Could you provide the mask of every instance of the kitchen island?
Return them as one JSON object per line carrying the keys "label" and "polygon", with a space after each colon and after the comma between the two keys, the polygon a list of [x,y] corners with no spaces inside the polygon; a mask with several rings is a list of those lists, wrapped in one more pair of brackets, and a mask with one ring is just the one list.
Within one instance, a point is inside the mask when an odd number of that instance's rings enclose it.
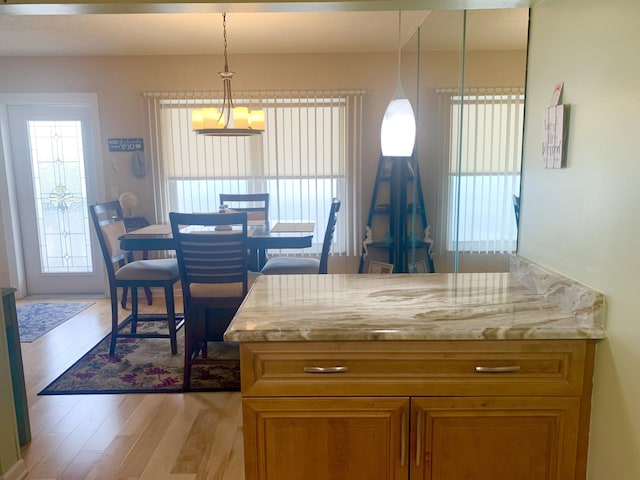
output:
{"label": "kitchen island", "polygon": [[510,273],[454,274],[263,276],[257,281],[225,334],[225,340],[240,342],[246,479],[439,479],[585,479],[594,352],[597,340],[605,337],[602,294],[515,256]]}

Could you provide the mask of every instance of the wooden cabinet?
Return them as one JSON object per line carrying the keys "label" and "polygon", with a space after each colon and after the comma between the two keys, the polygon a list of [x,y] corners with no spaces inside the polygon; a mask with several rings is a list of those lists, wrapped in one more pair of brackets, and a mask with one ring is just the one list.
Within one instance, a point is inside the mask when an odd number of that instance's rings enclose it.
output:
{"label": "wooden cabinet", "polygon": [[245,479],[295,480],[356,479],[383,480],[407,477],[409,398],[358,398],[354,397],[334,398],[268,398],[245,399],[243,406],[243,430],[245,438]]}
{"label": "wooden cabinet", "polygon": [[437,480],[467,480],[473,478],[499,480],[562,480],[575,478],[575,462],[577,451],[577,434],[579,430],[580,402],[576,397],[486,397],[446,398],[414,398],[411,403],[412,417],[412,444],[411,479]]}
{"label": "wooden cabinet", "polygon": [[246,480],[327,479],[337,480],[359,478],[387,480],[395,479],[466,480],[473,478],[499,480],[560,480],[584,478],[594,349],[592,340],[500,341],[265,342],[241,344],[241,353]]}

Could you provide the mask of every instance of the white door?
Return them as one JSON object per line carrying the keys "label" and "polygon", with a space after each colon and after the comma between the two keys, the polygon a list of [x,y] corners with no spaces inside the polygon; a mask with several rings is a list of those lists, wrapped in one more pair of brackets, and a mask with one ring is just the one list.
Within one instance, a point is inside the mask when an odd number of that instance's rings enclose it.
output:
{"label": "white door", "polygon": [[80,294],[104,292],[104,276],[97,242],[91,232],[87,197],[95,199],[94,189],[96,184],[92,140],[91,107],[82,105],[62,106],[40,105],[18,106],[12,105],[7,107],[18,204],[18,211],[24,257],[24,269],[28,294]]}

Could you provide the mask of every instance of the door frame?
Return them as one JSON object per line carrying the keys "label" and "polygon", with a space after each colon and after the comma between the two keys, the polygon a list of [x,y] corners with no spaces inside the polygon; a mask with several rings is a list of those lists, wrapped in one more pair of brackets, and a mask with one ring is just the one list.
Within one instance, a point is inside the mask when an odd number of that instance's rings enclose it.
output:
{"label": "door frame", "polygon": [[[104,173],[100,123],[99,119],[98,98],[97,93],[49,93],[0,94],[0,222],[4,234],[0,241],[0,254],[3,246],[6,253],[6,264],[3,264],[0,256],[0,284],[8,280],[9,285],[17,289],[15,298],[21,298],[27,295],[27,289],[17,205],[16,187],[9,131],[8,106],[12,105],[33,106],[41,105],[54,106],[88,106],[90,111],[92,134],[92,145],[87,147],[92,149],[94,165],[86,165],[85,171],[87,184],[87,203],[92,204],[105,197],[105,189],[104,182],[99,182],[98,178],[104,178]],[[94,257],[94,263],[98,275],[102,273],[103,262],[100,256]]]}

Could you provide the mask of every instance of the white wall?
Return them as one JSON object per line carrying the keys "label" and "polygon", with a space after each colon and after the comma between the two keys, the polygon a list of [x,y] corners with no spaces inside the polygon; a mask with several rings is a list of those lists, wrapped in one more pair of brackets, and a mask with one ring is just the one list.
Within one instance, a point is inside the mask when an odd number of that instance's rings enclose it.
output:
{"label": "white wall", "polygon": [[[529,59],[519,254],[603,292],[607,299],[608,318],[607,323],[608,339],[598,345],[593,399],[588,474],[590,480],[638,480],[640,476],[640,373],[640,295],[638,291],[640,266],[639,241],[640,235],[640,62],[637,49],[640,44],[640,3],[635,0],[545,0],[532,9]],[[554,84],[564,80],[564,103],[571,104],[567,167],[560,170],[545,170],[541,162],[542,112],[550,100]]]}

